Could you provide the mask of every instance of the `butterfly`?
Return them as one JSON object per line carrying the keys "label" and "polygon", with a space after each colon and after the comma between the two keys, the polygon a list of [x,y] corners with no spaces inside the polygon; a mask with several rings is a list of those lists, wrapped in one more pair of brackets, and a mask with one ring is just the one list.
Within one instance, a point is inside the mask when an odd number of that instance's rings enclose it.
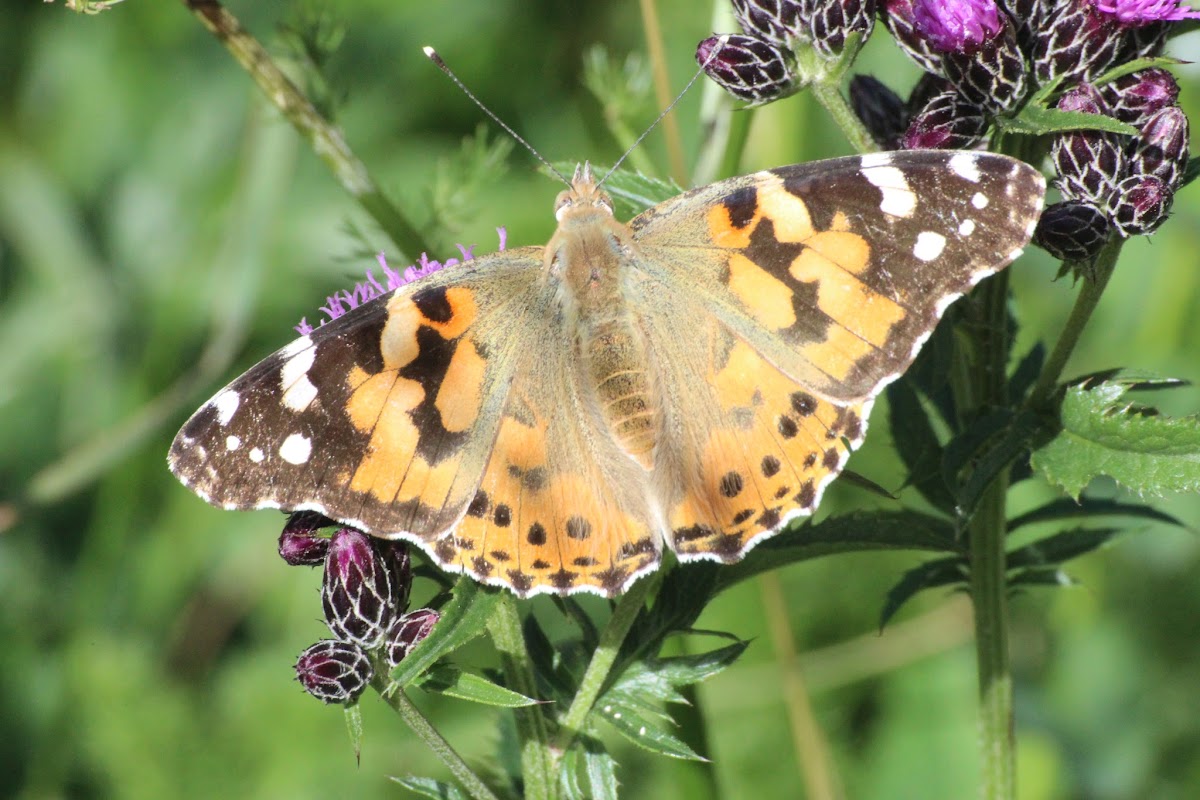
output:
{"label": "butterfly", "polygon": [[834,159],[767,170],[687,191],[622,224],[588,165],[582,165],[556,203],[557,230],[545,247],[521,247],[479,257],[383,295],[295,340],[223,388],[185,423],[170,449],[169,466],[202,499],[226,509],[310,510],[378,537],[404,539],[421,546],[440,567],[526,595],[585,591],[612,597],[658,565],[667,546],[682,560],[735,561],[797,517],[811,514],[864,435],[874,398],[907,368],[949,304],[978,281],[1011,263],[1029,240],[1042,207],[1046,181],[1036,169],[1008,157],[978,152],[906,151]]}

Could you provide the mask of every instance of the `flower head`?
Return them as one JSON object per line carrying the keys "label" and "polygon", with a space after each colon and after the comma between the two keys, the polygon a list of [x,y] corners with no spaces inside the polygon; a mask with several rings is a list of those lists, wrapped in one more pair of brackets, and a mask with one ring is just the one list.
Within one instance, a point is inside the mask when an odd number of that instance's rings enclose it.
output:
{"label": "flower head", "polygon": [[334,640],[323,640],[311,646],[301,653],[295,665],[297,678],[308,693],[327,703],[352,703],[359,697],[373,676],[373,668],[367,655],[356,645]]}
{"label": "flower head", "polygon": [[1096,10],[1115,19],[1122,25],[1128,27],[1138,27],[1156,22],[1175,22],[1187,19],[1200,19],[1200,12],[1195,11],[1179,0],[1093,0]]}
{"label": "flower head", "polygon": [[331,539],[327,553],[322,591],[322,600],[326,621],[334,635],[340,640],[354,643],[369,649],[380,643],[393,616],[392,587],[392,569],[380,559],[371,537],[349,527],[337,531]]}
{"label": "flower head", "polygon": [[942,52],[975,53],[984,45],[1000,36],[1006,28],[999,9],[993,0],[914,0],[912,7],[914,25],[936,49]]}

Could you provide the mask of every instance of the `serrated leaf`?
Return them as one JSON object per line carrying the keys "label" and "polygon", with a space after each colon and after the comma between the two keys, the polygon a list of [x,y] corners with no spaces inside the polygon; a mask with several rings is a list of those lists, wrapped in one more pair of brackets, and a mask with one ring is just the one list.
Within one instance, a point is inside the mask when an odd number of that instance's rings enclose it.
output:
{"label": "serrated leaf", "polygon": [[635,662],[625,669],[618,680],[603,694],[598,702],[602,704],[607,701],[620,703],[625,697],[651,706],[654,701],[679,703],[686,702],[684,697],[677,692],[678,688],[705,680],[721,672],[738,659],[749,645],[749,641],[738,641],[733,644],[697,655],[678,656],[666,658],[648,658]]}
{"label": "serrated leaf", "polygon": [[926,501],[947,514],[955,514],[955,501],[942,476],[941,469],[943,449],[919,396],[908,378],[903,378],[894,382],[887,388],[889,423],[896,449],[909,473],[905,483],[914,486]]}
{"label": "serrated leaf", "polygon": [[664,576],[651,606],[642,610],[634,622],[622,645],[613,673],[618,675],[628,665],[649,654],[657,653],[664,638],[674,632],[689,629],[713,597],[718,567],[711,563],[700,563],[682,568],[676,563],[665,569]]}
{"label": "serrated leaf", "polygon": [[1007,554],[1006,565],[1009,570],[1035,566],[1055,566],[1093,551],[1108,543],[1113,537],[1122,532],[1119,528],[1078,528],[1058,533],[1012,551]]}
{"label": "serrated leaf", "polygon": [[1060,413],[1061,430],[1050,442],[1033,453],[1032,463],[1047,479],[1075,498],[1095,477],[1105,475],[1140,495],[1160,496],[1167,491],[1188,492],[1200,490],[1200,418],[1170,418],[1146,409],[1133,409],[1127,404],[1118,404],[1129,386],[1110,380],[1093,386],[1071,386],[1065,392]]}
{"label": "serrated leaf", "polygon": [[449,784],[430,778],[410,776],[400,777],[392,776],[391,780],[417,794],[435,800],[468,800],[467,795],[455,785]]}
{"label": "serrated leaf", "polygon": [[[672,182],[660,180],[628,169],[619,168],[604,180],[603,187],[609,194],[617,207],[614,212],[619,219],[628,219],[655,205],[681,194],[684,190]],[[553,166],[566,176],[572,175],[577,165],[573,162],[555,162]],[[600,165],[593,164],[592,169],[598,180],[602,178],[608,173],[608,168]]]}
{"label": "serrated leaf", "polygon": [[1028,453],[1044,427],[1041,418],[1029,412],[1022,412],[1012,419],[1005,429],[973,455],[973,465],[966,478],[958,489],[957,496],[960,512],[965,516],[971,515],[984,491],[1000,472],[1014,462]]}
{"label": "serrated leaf", "polygon": [[597,708],[600,716],[607,721],[625,738],[637,746],[655,754],[681,759],[707,762],[707,759],[699,755],[684,742],[674,735],[652,725],[641,713],[627,706],[611,704],[600,704]]}
{"label": "serrated leaf", "polygon": [[1102,114],[1094,114],[1077,111],[1067,111],[1029,103],[1014,117],[996,118],[996,126],[1005,132],[1032,135],[1045,135],[1060,132],[1086,130],[1093,130],[1131,136],[1137,136],[1138,130],[1131,125]]}
{"label": "serrated leaf", "polygon": [[360,760],[362,739],[363,739],[363,729],[361,713],[361,709],[358,703],[354,702],[344,707],[344,719],[346,723],[348,732],[354,751],[356,762]]}
{"label": "serrated leaf", "polygon": [[1092,81],[1093,85],[1100,86],[1129,74],[1146,69],[1156,67],[1164,69],[1188,63],[1188,62],[1175,58],[1162,56],[1139,58],[1116,66],[1103,73]]}
{"label": "serrated leaf", "polygon": [[907,571],[901,579],[888,591],[884,606],[881,612],[880,625],[881,630],[901,607],[910,599],[923,590],[963,583],[967,577],[967,568],[965,559],[961,557],[953,557],[927,561]]}
{"label": "serrated leaf", "polygon": [[391,680],[401,687],[408,686],[437,660],[483,633],[496,601],[498,590],[485,588],[469,577],[462,577],[455,584],[452,598],[440,610],[440,618],[428,636],[414,647],[391,673]]}
{"label": "serrated leaf", "polygon": [[464,671],[448,665],[438,665],[429,669],[415,680],[414,684],[427,691],[459,699],[496,707],[517,708],[536,704],[540,701],[525,696],[497,684],[480,675]]}
{"label": "serrated leaf", "polygon": [[1076,501],[1068,498],[1057,499],[1009,520],[1007,528],[1011,532],[1025,525],[1049,521],[1100,516],[1127,516],[1148,519],[1184,527],[1183,523],[1174,516],[1142,504],[1130,503],[1107,499],[1085,498]]}
{"label": "serrated leaf", "polygon": [[562,779],[561,783],[565,800],[617,800],[619,785],[616,776],[616,762],[604,749],[600,742],[590,737],[580,737],[576,744],[570,748],[564,756],[561,773]]}
{"label": "serrated leaf", "polygon": [[909,509],[895,511],[858,511],[825,519],[818,523],[793,526],[784,533],[768,540],[751,551],[743,561],[721,568],[717,574],[716,591],[722,591],[747,578],[796,562],[837,553],[903,549],[943,552],[958,552],[960,548],[954,525],[947,519]]}
{"label": "serrated leaf", "polygon": [[1182,379],[1165,377],[1151,372],[1123,367],[1102,370],[1076,377],[1069,382],[1069,386],[1082,386],[1089,388],[1103,382],[1108,382],[1122,386],[1129,391],[1149,391],[1168,390],[1190,386],[1192,382]]}

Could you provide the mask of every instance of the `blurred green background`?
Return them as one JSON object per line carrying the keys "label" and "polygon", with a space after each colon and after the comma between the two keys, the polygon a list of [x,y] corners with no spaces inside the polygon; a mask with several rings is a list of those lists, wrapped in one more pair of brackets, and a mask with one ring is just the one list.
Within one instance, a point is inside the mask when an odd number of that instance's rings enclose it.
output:
{"label": "blurred green background", "polygon": [[[131,0],[96,18],[30,0],[4,0],[0,41],[0,383],[0,797],[400,797],[388,775],[446,775],[431,754],[375,699],[366,697],[363,759],[356,765],[340,712],[308,699],[293,680],[293,658],[322,633],[316,571],[286,568],[275,554],[278,513],[231,514],[211,509],[176,483],[164,465],[167,444],[188,413],[226,381],[291,338],[291,326],[360,274],[386,242],[225,52],[179,2]],[[616,63],[646,48],[636,2],[334,0],[324,6],[348,27],[329,69],[349,143],[415,222],[429,226],[434,256],[454,255],[454,241],[494,250],[496,225],[506,225],[512,244],[543,243],[553,228],[551,204],[561,185],[538,175],[528,154],[515,150],[491,176],[469,181],[463,142],[480,125],[481,114],[421,56],[420,45],[433,44],[477,93],[550,159],[611,162],[620,150],[603,125],[605,111],[581,84],[584,53],[600,44]],[[1192,798],[1200,796],[1200,548],[1193,532],[1141,523],[1115,545],[1072,566],[1080,587],[1019,594],[1011,605],[1022,798]],[[889,554],[832,558],[791,567],[780,574],[805,681],[850,798],[967,798],[976,784],[975,676],[969,613],[961,596],[921,596],[881,635],[875,629],[885,591],[919,557]],[[698,625],[755,639],[743,661],[699,689],[711,766],[658,761],[615,741],[626,796],[647,799],[720,797],[795,798],[803,793],[760,584],[750,582],[717,599]],[[1191,186],[1161,234],[1132,243],[1068,373],[1127,365],[1200,380],[1200,189]],[[848,152],[841,135],[805,96],[757,112],[742,171]],[[1032,253],[1012,270],[1023,347],[1057,333],[1074,293],[1044,254]],[[501,735],[496,713],[477,705],[418,696],[418,703],[469,758],[491,753]],[[714,30],[712,3],[659,1],[674,89],[691,76],[694,44]],[[898,462],[877,408],[874,434],[850,467],[889,487],[900,483]],[[917,75],[879,30],[858,66],[905,92]],[[271,43],[289,4],[240,2],[230,8],[253,33]],[[696,153],[702,89],[686,96],[677,112],[687,153]],[[1013,507],[1021,511],[1055,496],[1038,477],[1013,490]],[[1200,409],[1200,392],[1190,389],[1152,398],[1179,415]],[[1180,67],[1185,110],[1200,111],[1200,68]],[[839,484],[822,510],[831,513],[869,501],[862,491]],[[1200,526],[1197,497],[1173,497],[1155,504]],[[636,131],[652,120],[658,106],[649,93],[625,114]],[[666,174],[662,133],[643,144],[645,159]],[[1172,48],[1183,59],[1200,60],[1200,38],[1190,34]],[[478,644],[461,656],[473,666],[488,666],[489,651]],[[531,604],[549,619],[557,612],[543,598]]]}

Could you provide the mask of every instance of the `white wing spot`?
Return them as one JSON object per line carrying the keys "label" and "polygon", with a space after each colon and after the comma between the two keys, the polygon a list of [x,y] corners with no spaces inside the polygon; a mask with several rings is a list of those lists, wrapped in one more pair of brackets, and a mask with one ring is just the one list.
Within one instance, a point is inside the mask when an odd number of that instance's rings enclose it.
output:
{"label": "white wing spot", "polygon": [[216,409],[218,414],[218,422],[222,427],[227,426],[232,419],[240,404],[240,397],[237,392],[230,390],[225,390],[216,396],[211,402]]}
{"label": "white wing spot", "polygon": [[946,239],[943,235],[929,231],[924,231],[918,234],[913,250],[913,255],[921,261],[930,262],[940,256],[946,246]]}
{"label": "white wing spot", "polygon": [[265,459],[265,455],[261,448],[255,447],[249,451],[249,457],[252,462],[256,463],[260,463]]}
{"label": "white wing spot", "polygon": [[307,336],[303,336],[286,345],[280,352],[281,358],[289,359],[312,346],[312,339]]}
{"label": "white wing spot", "polygon": [[1014,261],[1020,257],[1023,253],[1023,248],[1016,248],[1009,254],[1008,258],[1010,261]]}
{"label": "white wing spot", "polygon": [[299,352],[284,363],[280,375],[280,383],[283,390],[282,402],[284,406],[295,412],[300,412],[306,409],[317,396],[317,389],[308,378],[307,374],[315,359],[316,347],[310,347]]}
{"label": "white wing spot", "polygon": [[989,199],[983,193],[977,192],[972,196],[971,203],[977,209],[983,209],[987,207],[989,203]]}
{"label": "white wing spot", "polygon": [[917,201],[916,195],[911,189],[903,172],[899,168],[888,166],[869,166],[861,170],[864,177],[881,191],[882,197],[879,209],[892,216],[907,218],[913,214]]}
{"label": "white wing spot", "polygon": [[961,153],[952,157],[948,163],[952,171],[964,179],[973,183],[978,183],[981,177],[981,175],[978,164],[978,159],[975,155],[966,153]]}
{"label": "white wing spot", "polygon": [[279,447],[279,454],[282,459],[292,464],[300,465],[307,462],[311,454],[311,440],[300,434],[290,434]]}
{"label": "white wing spot", "polygon": [[974,220],[968,219],[961,223],[958,229],[958,233],[963,237],[970,236],[974,231],[976,227]]}
{"label": "white wing spot", "polygon": [[860,158],[860,165],[863,170],[870,168],[882,166],[889,166],[892,162],[892,157],[890,153],[886,152],[876,152],[862,155]]}
{"label": "white wing spot", "polygon": [[228,451],[232,451],[236,450],[240,447],[241,441],[239,437],[231,435],[226,438],[226,447]]}

